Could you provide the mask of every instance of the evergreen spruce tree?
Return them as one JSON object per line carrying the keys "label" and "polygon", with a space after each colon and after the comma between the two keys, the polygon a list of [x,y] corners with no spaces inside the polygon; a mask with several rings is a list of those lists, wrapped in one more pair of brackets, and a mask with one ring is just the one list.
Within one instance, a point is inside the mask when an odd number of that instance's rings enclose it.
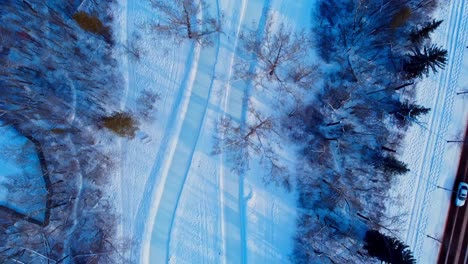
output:
{"label": "evergreen spruce tree", "polygon": [[424,39],[428,39],[430,34],[431,33],[437,28],[438,28],[443,21],[444,20],[433,20],[432,22],[428,22],[425,26],[420,29],[413,30],[410,34],[410,38],[411,42],[415,43],[419,43]]}
{"label": "evergreen spruce tree", "polygon": [[399,160],[392,156],[387,156],[383,158],[382,162],[382,166],[385,171],[386,172],[393,175],[398,175],[406,173],[410,171],[405,163]]}
{"label": "evergreen spruce tree", "polygon": [[394,115],[396,119],[403,122],[407,120],[407,118],[413,119],[417,119],[419,116],[427,114],[430,110],[430,108],[426,108],[422,106],[415,104],[400,103],[397,109],[389,113]]}
{"label": "evergreen spruce tree", "polygon": [[398,264],[412,264],[416,263],[411,251],[409,250],[408,246],[399,240],[395,238],[387,236],[383,234],[376,230],[370,230],[366,232],[364,240],[365,244],[364,247],[368,252],[369,255],[387,263]]}
{"label": "evergreen spruce tree", "polygon": [[415,49],[412,54],[407,54],[408,60],[404,64],[403,68],[408,78],[418,78],[424,75],[428,76],[430,68],[435,74],[439,68],[442,69],[445,67],[447,60],[447,50],[441,48],[434,45],[430,47],[425,47],[422,51],[418,48]]}

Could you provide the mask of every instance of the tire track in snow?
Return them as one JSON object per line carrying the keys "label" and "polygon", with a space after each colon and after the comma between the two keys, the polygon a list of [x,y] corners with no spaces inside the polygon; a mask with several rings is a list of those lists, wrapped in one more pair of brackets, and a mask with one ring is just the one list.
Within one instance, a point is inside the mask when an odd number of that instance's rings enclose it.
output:
{"label": "tire track in snow", "polygon": [[[240,19],[238,19],[233,48],[233,50],[229,65],[229,71],[228,71],[226,88],[221,102],[223,113],[222,118],[226,118],[228,110],[229,98],[231,94],[232,85],[231,84],[231,79],[233,74],[234,64],[238,48],[240,34],[248,0],[242,0],[241,5],[240,14],[233,13]],[[219,192],[219,197],[221,212],[221,240],[222,238],[221,253],[223,259],[222,263],[227,263],[226,254],[227,250],[226,231],[226,223],[229,221],[226,218],[226,203],[225,194],[228,189],[225,184],[225,173],[226,167],[224,166],[225,162],[224,150],[221,146],[220,158],[219,179],[218,177],[220,189]],[[225,140],[224,135],[220,135],[219,137],[222,142]]]}
{"label": "tire track in snow", "polygon": [[[148,259],[149,253],[149,244],[151,235],[153,228],[153,224],[159,200],[154,196],[158,193],[162,192],[166,178],[158,177],[161,171],[167,170],[167,163],[173,156],[177,141],[177,135],[179,135],[182,127],[183,118],[185,117],[196,72],[197,74],[200,52],[200,46],[193,44],[190,49],[186,62],[187,70],[182,83],[181,87],[177,93],[175,103],[170,115],[169,122],[165,130],[161,145],[158,151],[149,177],[146,182],[142,201],[139,206],[135,220],[135,238],[139,239],[143,239],[142,244],[142,255],[136,252],[135,257],[138,259]],[[164,158],[168,155],[170,158]],[[156,203],[153,202],[156,198]]]}
{"label": "tire track in snow", "polygon": [[[246,206],[247,200],[250,198],[245,197],[244,188],[244,184],[245,172],[241,172],[239,175],[231,175],[232,173],[228,168],[225,152],[221,150],[220,158],[221,162],[219,177],[220,192],[221,212],[222,247],[223,263],[226,263],[228,254],[234,259],[240,256],[240,263],[247,263],[247,255]],[[241,31],[247,8],[249,1],[245,0],[242,3],[241,11],[235,37],[234,48],[230,63],[227,79],[228,81],[222,102],[224,113],[223,117],[230,116],[235,116],[239,114],[236,110],[240,111],[240,125],[242,129],[245,129],[247,119],[248,107],[248,102],[250,97],[252,85],[251,81],[245,82],[244,87],[238,88],[242,91],[240,95],[231,95],[233,88],[231,80],[233,74],[234,64],[238,49],[240,31]],[[262,12],[257,28],[257,36],[259,40],[263,37],[265,26],[271,6],[271,0],[264,0]],[[249,66],[250,71],[254,70],[257,63],[255,57],[252,57],[252,61]],[[230,194],[230,188],[237,187],[237,193]],[[238,103],[240,98],[241,104],[240,110],[235,107]],[[226,199],[226,194],[233,197],[229,197],[232,199]],[[229,204],[230,200],[237,204]],[[230,106],[235,109],[230,111]],[[237,207],[237,212],[232,208]],[[221,135],[220,140],[225,138]],[[235,232],[240,232],[236,236]]]}
{"label": "tire track in snow", "polygon": [[[132,237],[134,242],[131,249],[131,259],[138,263],[141,259],[141,252],[144,248],[145,244],[142,240],[145,241],[144,236],[146,228],[146,223],[151,206],[151,199],[148,197],[152,197],[154,192],[155,183],[157,179],[155,174],[152,172],[144,184],[144,189],[141,201],[138,207],[134,220],[133,231]],[[123,43],[128,44],[128,40],[130,32],[129,31],[131,21],[135,21],[135,19],[130,12],[129,4],[129,0],[122,0],[121,5],[123,11],[123,20],[124,24],[121,39]],[[191,71],[186,71],[181,86],[186,88],[180,88],[177,93],[173,108],[171,110],[171,116],[174,117],[184,105],[183,98],[184,95],[189,86],[187,84]],[[170,139],[170,130],[176,126],[176,118],[170,118],[168,124],[164,133],[163,142],[161,142],[161,149],[157,152],[156,164],[163,154],[162,149],[167,149],[167,146]],[[135,69],[131,69],[128,53],[126,53],[127,57],[124,66],[126,68],[127,72],[123,79],[127,82],[127,88],[125,92],[125,100],[122,101],[120,106],[123,110],[128,102],[130,76],[130,72],[134,73]],[[192,46],[186,60],[186,65],[195,64],[198,62],[198,58],[194,61],[194,46]],[[122,159],[125,154],[125,147],[122,148]],[[125,186],[121,186],[123,192],[128,191]],[[173,63],[171,63],[171,75],[173,72]],[[121,168],[122,176],[123,174],[123,168]],[[124,199],[123,194],[120,199]],[[152,170],[154,171],[155,164]]]}
{"label": "tire track in snow", "polygon": [[[152,211],[148,223],[152,227],[147,227],[145,237],[151,236],[150,246],[145,247],[143,251],[143,259],[146,260],[150,259],[163,260],[170,263],[169,247],[171,232],[176,212],[185,181],[189,171],[196,146],[205,117],[214,80],[214,76],[210,76],[209,87],[205,87],[206,82],[202,81],[205,76],[204,73],[197,70],[198,65],[191,65],[191,71],[187,98],[184,110],[175,112],[171,116],[175,117],[177,113],[182,112],[182,116],[178,117],[177,128],[168,128],[167,132],[171,132],[176,135],[171,138],[170,148],[165,147],[160,149],[160,154],[165,154],[169,151],[168,157],[164,159],[159,155],[151,174],[150,178],[158,178],[157,188],[153,193]],[[209,61],[208,65],[217,65],[217,54],[219,51],[219,38],[218,38],[214,57],[211,49],[201,49],[200,45],[196,45],[196,62],[199,58],[210,59],[214,58],[214,62]],[[164,140],[164,145],[168,145],[167,140]]]}
{"label": "tire track in snow", "polygon": [[[438,181],[445,143],[444,139],[452,111],[455,91],[462,57],[463,46],[459,45],[458,37],[463,36],[464,32],[460,32],[460,29],[466,29],[466,17],[463,19],[463,10],[464,0],[460,0],[452,3],[450,11],[449,29],[444,46],[449,51],[448,60],[453,62],[449,64],[446,70],[442,71],[438,79],[438,88],[435,97],[435,103],[433,109],[442,111],[442,114],[434,113],[430,121],[429,131],[438,131],[437,135],[429,133],[424,150],[423,160],[416,174],[417,180],[415,184],[417,186],[410,218],[407,235],[407,240],[412,247],[415,254],[416,259],[420,259],[422,245],[425,237],[421,237],[427,227],[428,211],[430,208],[430,194],[434,191]],[[428,179],[425,183],[421,183],[421,178],[426,178],[422,175],[429,175]]]}
{"label": "tire track in snow", "polygon": [[[209,88],[205,95],[207,96],[202,99],[202,114],[200,120],[199,118],[198,127],[195,131],[196,131],[193,138],[193,144],[190,149],[191,149],[182,180],[180,184],[180,189],[176,197],[174,209],[172,215],[170,219],[169,230],[166,247],[166,262],[169,262],[171,237],[172,237],[172,232],[177,210],[179,206],[180,200],[189,171],[192,164],[194,153],[197,148],[199,138],[206,119],[206,115],[210,98],[214,83],[216,74],[215,73],[218,63],[219,54],[220,48],[220,37],[218,33],[214,33],[217,34],[215,44],[216,47],[215,50],[214,62],[212,68],[210,76]],[[216,9],[217,11],[217,17],[218,23],[221,17],[218,1],[217,3]],[[205,246],[204,251],[208,252],[206,245],[202,245]],[[189,122],[194,120],[184,120],[184,122]],[[177,166],[181,165],[177,163],[171,166]],[[197,96],[199,96],[193,92],[192,96]],[[202,81],[201,85],[205,84]],[[192,97],[190,100],[192,101]]]}
{"label": "tire track in snow", "polygon": [[77,186],[77,192],[74,200],[70,218],[73,219],[72,224],[70,230],[67,234],[69,238],[64,240],[64,251],[62,255],[63,259],[73,255],[71,251],[70,242],[70,238],[76,231],[81,221],[78,221],[79,213],[79,205],[82,199],[83,179],[83,169],[79,160],[75,145],[69,134],[67,136],[68,141],[70,141],[72,148],[73,156],[76,162],[77,167],[79,168],[79,172],[74,174],[78,178],[76,186]]}
{"label": "tire track in snow", "polygon": [[[170,261],[169,246],[171,238],[172,228],[179,201],[190,167],[208,104],[208,100],[211,92],[211,85],[206,96],[199,97],[194,90],[198,89],[204,89],[204,87],[195,85],[197,77],[195,75],[192,84],[192,94],[189,100],[183,119],[181,126],[181,130],[177,134],[177,140],[174,140],[173,147],[171,153],[162,166],[161,181],[156,192],[157,197],[152,206],[157,209],[154,222],[151,221],[147,224],[154,225],[151,236],[151,243],[153,248],[150,254],[150,259],[165,259],[166,264]],[[208,58],[209,56],[200,55],[200,57]]]}

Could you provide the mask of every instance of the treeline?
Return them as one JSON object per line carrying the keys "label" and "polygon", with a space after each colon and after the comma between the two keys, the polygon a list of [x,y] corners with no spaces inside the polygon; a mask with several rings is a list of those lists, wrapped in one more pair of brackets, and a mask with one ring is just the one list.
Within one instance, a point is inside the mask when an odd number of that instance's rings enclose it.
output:
{"label": "treeline", "polygon": [[0,225],[0,263],[114,263],[125,262],[121,254],[125,247],[117,235],[117,217],[111,195],[105,191],[116,164],[106,147],[115,137],[102,137],[105,127],[121,136],[133,137],[137,124],[130,114],[119,112],[118,106],[122,95],[122,82],[116,70],[117,62],[111,52],[115,44],[110,27],[112,18],[107,11],[113,1],[95,1],[84,10],[77,11],[82,1],[46,1],[28,0],[24,1],[3,1],[0,10],[1,23],[0,31],[0,119],[6,125],[12,126],[25,136],[39,142],[47,167],[45,173],[50,182],[47,186],[48,198],[47,204],[48,222],[38,224],[3,213]]}
{"label": "treeline", "polygon": [[[301,173],[298,178],[300,215],[293,258],[296,263],[357,263],[370,261],[373,256],[390,263],[415,263],[410,255],[404,262],[377,254],[378,250],[365,243],[366,234],[373,230],[383,230],[392,235],[398,227],[399,216],[385,215],[385,201],[398,202],[397,197],[391,197],[389,190],[397,177],[406,174],[409,170],[405,162],[398,159],[399,147],[407,127],[417,122],[420,117],[431,110],[416,103],[410,93],[402,93],[414,89],[417,79],[443,68],[447,60],[447,51],[430,42],[430,35],[442,22],[433,20],[429,15],[437,5],[434,0],[407,1],[378,1],[328,0],[319,2],[316,11],[318,25],[314,29],[315,44],[322,59],[328,65],[323,86],[314,100],[292,114],[288,120],[292,139],[304,146],[302,152],[304,162],[300,169]],[[390,247],[381,243],[378,247]]]}

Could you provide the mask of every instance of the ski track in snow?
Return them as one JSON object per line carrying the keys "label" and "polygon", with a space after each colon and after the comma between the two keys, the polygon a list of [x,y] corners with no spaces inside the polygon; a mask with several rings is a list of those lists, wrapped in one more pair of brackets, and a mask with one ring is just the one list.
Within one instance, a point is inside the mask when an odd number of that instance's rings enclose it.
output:
{"label": "ski track in snow", "polygon": [[[187,60],[187,69],[182,86],[178,93],[175,105],[171,112],[168,125],[165,130],[161,145],[157,153],[153,167],[146,183],[142,202],[139,207],[136,218],[136,228],[137,238],[143,237],[143,244],[149,243],[153,229],[154,217],[156,217],[156,212],[159,208],[161,196],[164,191],[165,184],[167,180],[167,173],[177,145],[177,136],[181,132],[183,121],[187,112],[191,91],[196,73],[198,69],[198,62],[201,48],[197,45],[193,45]],[[142,258],[149,259],[149,249],[144,244]],[[157,176],[161,174],[161,178]],[[145,217],[149,214],[148,218]]]}
{"label": "ski track in snow", "polygon": [[[448,50],[448,57],[449,63],[447,68],[440,73],[438,80],[438,87],[437,92],[434,96],[434,104],[432,109],[442,111],[433,114],[427,129],[429,133],[423,153],[423,161],[414,176],[416,179],[416,191],[413,197],[413,204],[407,230],[406,241],[412,246],[416,260],[420,259],[422,245],[425,238],[425,232],[431,207],[431,194],[436,188],[441,171],[440,169],[444,153],[445,139],[452,111],[454,99],[464,47],[465,40],[459,40],[460,36],[466,38],[467,16],[463,16],[465,10],[464,6],[465,0],[458,0],[451,3],[448,25],[448,30],[443,47]],[[432,131],[439,131],[433,135]],[[426,179],[424,183],[422,179]]]}
{"label": "ski track in snow", "polygon": [[[221,211],[221,215],[222,249],[223,263],[227,263],[226,255],[227,256],[226,226],[228,219],[226,219],[226,203],[225,194],[228,188],[225,185],[226,170],[230,170],[225,165],[225,154],[223,149],[221,149],[220,158],[221,162],[219,172],[219,176],[218,180],[220,188],[219,197]],[[223,118],[227,117],[228,113],[229,103],[229,97],[231,94],[232,85],[231,84],[231,80],[233,73],[235,60],[239,43],[239,39],[242,27],[242,23],[244,19],[246,8],[248,0],[242,0],[240,14],[235,14],[239,19],[236,30],[233,50],[231,58],[228,72],[226,89],[221,103],[223,107]],[[224,135],[220,135],[221,141],[224,141]],[[241,257],[246,254],[241,253]],[[240,208],[240,202],[239,205]],[[245,242],[244,245],[245,248]]]}
{"label": "ski track in snow", "polygon": [[197,71],[198,65],[195,67],[192,65],[187,69],[191,69],[190,78],[188,85],[186,102],[183,110],[174,112],[171,116],[175,119],[178,114],[181,113],[176,125],[178,128],[175,133],[172,125],[168,127],[165,136],[172,136],[169,151],[165,146],[168,139],[163,140],[163,146],[160,150],[161,154],[171,153],[165,159],[158,154],[155,165],[151,174],[151,178],[156,178],[156,175],[160,175],[160,182],[156,184],[157,187],[151,207],[155,210],[154,221],[147,222],[154,227],[147,227],[146,233],[151,235],[150,248],[146,247],[143,257],[144,260],[163,260],[167,263],[171,261],[169,251],[173,224],[181,195],[191,164],[201,130],[205,117],[214,81],[214,71],[218,62],[219,42],[219,36],[215,44],[214,58],[211,56],[212,49],[207,48],[203,50],[199,45],[195,45],[196,49],[196,60],[198,64],[200,59],[214,59],[209,63],[212,67],[208,90],[199,79],[204,78],[203,73]]}
{"label": "ski track in snow", "polygon": [[[218,33],[216,39],[215,44],[216,48],[215,55],[211,73],[209,89],[206,94],[206,97],[203,98],[204,100],[202,104],[202,115],[200,119],[199,118],[198,128],[193,136],[193,141],[194,145],[190,147],[190,152],[188,162],[186,166],[182,181],[180,184],[180,189],[176,197],[174,209],[171,216],[170,221],[169,228],[168,239],[166,247],[166,262],[170,261],[169,260],[170,252],[169,253],[173,226],[176,215],[176,213],[187,177],[193,160],[193,156],[195,151],[197,147],[198,140],[205,122],[208,105],[216,76],[215,71],[218,64],[218,60],[220,47],[220,37]],[[218,22],[221,17],[219,8],[219,4],[217,3],[217,16]],[[178,166],[181,164],[176,164],[172,166]],[[191,120],[183,121],[188,122],[193,121]],[[192,94],[192,96],[197,96],[196,94]],[[209,250],[205,249],[205,253]],[[196,99],[191,98],[191,101]],[[157,225],[156,221],[154,224]]]}

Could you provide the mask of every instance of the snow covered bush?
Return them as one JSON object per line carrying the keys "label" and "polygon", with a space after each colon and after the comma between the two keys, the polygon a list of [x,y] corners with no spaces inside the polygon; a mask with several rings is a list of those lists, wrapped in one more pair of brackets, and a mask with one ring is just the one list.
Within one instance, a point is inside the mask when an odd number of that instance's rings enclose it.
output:
{"label": "snow covered bush", "polygon": [[139,117],[148,122],[152,121],[155,117],[156,111],[157,113],[157,108],[156,103],[160,101],[161,100],[161,96],[157,93],[148,89],[144,89],[138,97],[137,100],[137,112]]}

